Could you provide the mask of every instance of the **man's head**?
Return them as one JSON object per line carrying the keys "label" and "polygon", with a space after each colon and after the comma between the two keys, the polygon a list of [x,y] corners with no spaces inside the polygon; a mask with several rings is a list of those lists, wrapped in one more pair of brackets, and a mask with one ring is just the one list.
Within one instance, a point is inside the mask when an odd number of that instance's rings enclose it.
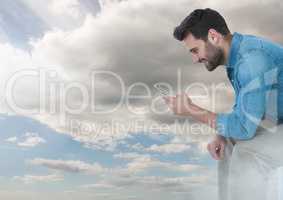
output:
{"label": "man's head", "polygon": [[190,50],[194,62],[204,63],[206,67],[209,71],[212,71],[220,65],[223,65],[225,61],[224,49],[223,45],[226,37],[230,35],[230,32],[224,19],[219,13],[211,9],[207,8],[205,9],[197,9],[195,10],[181,22],[181,24],[175,28],[174,32],[174,36],[178,41],[183,41]]}

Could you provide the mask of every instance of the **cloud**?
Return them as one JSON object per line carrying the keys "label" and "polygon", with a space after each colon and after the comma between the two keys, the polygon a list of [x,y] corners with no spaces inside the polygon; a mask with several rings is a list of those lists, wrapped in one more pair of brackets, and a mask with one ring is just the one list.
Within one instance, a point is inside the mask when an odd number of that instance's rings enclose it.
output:
{"label": "cloud", "polygon": [[90,164],[79,160],[54,160],[41,158],[37,158],[28,161],[28,165],[29,164],[36,166],[43,166],[52,169],[57,170],[74,173],[81,173],[93,175],[100,175],[109,173],[110,174],[119,176],[126,175],[137,174],[141,172],[146,172],[151,169],[157,168],[161,170],[173,172],[179,172],[186,173],[206,171],[208,169],[203,166],[195,164],[180,164],[172,162],[164,162],[152,157],[148,154],[142,155],[144,154],[126,153],[121,153],[119,154],[115,154],[114,157],[120,159],[129,161],[123,166],[113,166],[112,168],[108,168],[104,167],[97,163]]}
{"label": "cloud", "polygon": [[16,137],[11,137],[9,139],[8,137],[5,141],[10,143],[14,143],[19,139]]}
{"label": "cloud", "polygon": [[180,164],[174,163],[162,162],[158,160],[151,158],[142,157],[140,158],[134,159],[133,161],[127,164],[127,171],[129,171],[131,173],[135,173],[145,171],[152,168],[158,168],[159,170],[163,170],[175,172],[182,172],[186,173],[194,171],[197,171],[205,169],[205,167],[199,165],[191,164]]}
{"label": "cloud", "polygon": [[137,174],[135,173],[145,172],[151,169],[157,168],[160,170],[162,170],[174,172],[180,172],[187,173],[201,171],[206,170],[206,167],[200,165],[194,164],[182,164],[171,162],[164,162],[152,157],[152,156],[148,154],[128,153],[121,153],[113,155],[115,159],[116,158],[129,161],[126,165],[126,167],[119,170],[117,170],[117,172],[122,173]]}
{"label": "cloud", "polygon": [[96,15],[99,10],[99,5],[96,1],[86,0],[65,0],[59,1],[51,0],[47,2],[43,0],[26,0],[24,2],[26,6],[30,8],[30,10],[48,26],[48,31],[56,29],[60,29],[68,31],[75,29],[82,24],[87,14],[91,14]]}
{"label": "cloud", "polygon": [[31,148],[37,146],[41,144],[46,143],[46,140],[40,137],[39,137],[37,133],[26,133],[25,135],[19,138],[17,137],[11,137],[6,139],[5,141],[11,143],[15,144],[20,147]]}
{"label": "cloud", "polygon": [[26,134],[25,139],[24,141],[20,142],[17,143],[18,146],[23,147],[34,147],[40,144],[45,143],[46,143],[46,140],[38,136],[36,135],[38,134],[33,135],[35,134]]}
{"label": "cloud", "polygon": [[106,183],[98,183],[94,184],[91,184],[83,185],[79,188],[85,189],[89,189],[93,190],[98,189],[113,189],[117,188],[116,186]]}
{"label": "cloud", "polygon": [[[65,172],[89,174],[90,175],[95,175],[96,182],[92,184],[84,184],[78,187],[76,193],[85,192],[90,192],[95,191],[98,196],[101,192],[111,190],[112,192],[118,190],[121,197],[128,196],[133,193],[137,193],[137,197],[144,196],[143,191],[147,191],[151,195],[156,194],[160,199],[161,197],[159,193],[166,195],[173,194],[181,198],[186,195],[199,188],[205,189],[207,187],[215,184],[214,171],[203,166],[192,164],[185,164],[165,162],[156,159],[147,154],[132,153],[121,153],[112,155],[115,158],[125,160],[128,162],[125,166],[113,166],[110,168],[105,168],[101,166],[97,167],[96,163],[92,164],[81,161],[67,160],[54,160],[38,158],[28,161],[29,164],[37,166],[44,166],[52,170],[57,170]],[[147,175],[151,169],[155,169],[155,168],[166,173],[172,173],[181,172],[183,176],[168,176],[166,175],[162,176]],[[110,199],[114,196],[107,193]]]}
{"label": "cloud", "polygon": [[136,176],[124,177],[114,178],[103,182],[107,182],[107,183],[120,188],[120,190],[124,188],[130,189],[134,191],[135,191],[135,188],[143,189],[147,191],[151,194],[154,192],[160,192],[166,195],[167,194],[177,193],[181,193],[183,195],[187,195],[197,188],[202,186],[204,189],[209,183],[209,179],[210,181],[211,177],[200,175],[202,176],[180,177],[170,177],[148,176],[142,176],[144,177]]}
{"label": "cloud", "polygon": [[28,163],[32,165],[35,165],[44,166],[51,169],[60,170],[73,173],[83,173],[95,175],[105,171],[105,169],[103,167],[96,163],[92,164],[89,164],[82,161],[74,160],[54,160],[39,158],[35,158],[37,159],[30,160]]}
{"label": "cloud", "polygon": [[146,149],[146,151],[155,152],[166,154],[179,153],[186,151],[188,151],[191,147],[189,145],[185,144],[164,144],[162,145],[153,145],[150,147]]}
{"label": "cloud", "polygon": [[65,14],[70,16],[71,17],[78,18],[80,15],[80,9],[79,11],[80,5],[78,0],[66,0],[56,1],[52,0],[50,4],[48,6],[49,11],[53,14],[58,15]]}
{"label": "cloud", "polygon": [[147,154],[141,154],[133,152],[129,152],[131,153],[124,153],[114,154],[113,157],[116,158],[127,160],[132,160],[143,157],[144,158],[148,158],[151,156]]}
{"label": "cloud", "polygon": [[54,182],[63,181],[64,179],[65,178],[61,175],[55,174],[52,174],[48,175],[29,175],[19,176],[15,176],[14,175],[13,180],[18,180],[24,182],[25,184],[29,184],[39,182],[43,182],[45,183],[50,182]]}
{"label": "cloud", "polygon": [[124,0],[98,0],[99,4],[101,9],[105,9],[109,6],[113,6],[114,3],[114,5],[122,1]]}

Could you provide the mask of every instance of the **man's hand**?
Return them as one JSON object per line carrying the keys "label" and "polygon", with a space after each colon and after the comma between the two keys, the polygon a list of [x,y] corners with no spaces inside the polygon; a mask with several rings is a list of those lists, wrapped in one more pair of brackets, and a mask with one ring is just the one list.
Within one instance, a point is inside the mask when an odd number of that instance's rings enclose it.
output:
{"label": "man's hand", "polygon": [[217,135],[212,142],[211,142],[207,145],[207,149],[211,155],[215,160],[222,160],[224,157],[224,151],[226,143],[226,139],[222,136]]}
{"label": "man's hand", "polygon": [[177,115],[188,116],[192,117],[195,120],[206,124],[211,127],[211,128],[216,129],[216,117],[217,117],[216,113],[207,110],[200,107],[193,103],[189,96],[186,94],[178,94],[180,95],[172,96],[167,96],[163,97],[165,101],[170,108],[173,112],[173,113]]}
{"label": "man's hand", "polygon": [[181,115],[188,115],[190,113],[192,104],[192,100],[190,98],[187,94],[179,94],[175,96],[167,96],[163,97],[163,98],[174,114]]}

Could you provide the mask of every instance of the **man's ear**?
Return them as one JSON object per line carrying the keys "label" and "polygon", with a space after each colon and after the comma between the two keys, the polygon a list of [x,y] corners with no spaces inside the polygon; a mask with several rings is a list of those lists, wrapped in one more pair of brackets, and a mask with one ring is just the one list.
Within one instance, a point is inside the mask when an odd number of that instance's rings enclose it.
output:
{"label": "man's ear", "polygon": [[208,37],[209,42],[215,45],[217,45],[219,42],[219,34],[216,30],[212,29],[209,29],[208,34],[207,38]]}

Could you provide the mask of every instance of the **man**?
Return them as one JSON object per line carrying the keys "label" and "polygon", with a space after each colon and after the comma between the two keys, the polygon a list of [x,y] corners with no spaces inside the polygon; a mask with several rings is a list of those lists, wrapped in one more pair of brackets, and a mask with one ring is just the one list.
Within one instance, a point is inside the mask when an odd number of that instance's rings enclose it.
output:
{"label": "man", "polygon": [[[235,104],[231,113],[213,113],[194,104],[186,93],[173,96],[163,97],[175,114],[189,116],[217,130],[216,138],[208,146],[208,150],[214,159],[219,160],[218,176],[219,180],[219,198],[225,200],[229,199],[238,200],[245,200],[274,199],[283,198],[278,196],[281,178],[278,173],[283,163],[283,128],[281,124],[283,117],[283,47],[259,37],[237,33],[231,34],[224,19],[217,11],[208,8],[195,10],[175,28],[174,37],[178,40],[183,42],[190,52],[194,63],[203,63],[209,72],[221,65],[225,65],[228,77],[235,91]],[[276,125],[275,129],[261,128],[263,120]]]}

